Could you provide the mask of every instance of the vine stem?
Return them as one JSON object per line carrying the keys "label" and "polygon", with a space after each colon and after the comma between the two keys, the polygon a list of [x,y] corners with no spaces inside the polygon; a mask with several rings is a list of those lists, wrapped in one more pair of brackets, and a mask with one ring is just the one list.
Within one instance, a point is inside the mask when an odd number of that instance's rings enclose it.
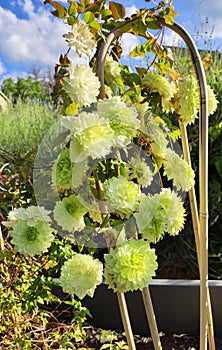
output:
{"label": "vine stem", "polygon": [[3,238],[2,234],[1,225],[0,227],[0,250],[3,250],[1,251],[5,250]]}
{"label": "vine stem", "polygon": [[[5,257],[4,257],[3,261],[0,264],[1,269],[2,273],[4,276],[6,282],[8,282],[10,279],[8,268],[7,261]],[[4,239],[3,238],[1,227],[1,224],[0,227],[0,251],[5,251]]]}

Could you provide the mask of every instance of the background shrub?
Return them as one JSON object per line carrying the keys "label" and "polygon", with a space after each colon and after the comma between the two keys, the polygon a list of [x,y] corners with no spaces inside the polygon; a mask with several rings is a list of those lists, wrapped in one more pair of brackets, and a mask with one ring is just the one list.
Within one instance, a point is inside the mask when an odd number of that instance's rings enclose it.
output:
{"label": "background shrub", "polygon": [[28,100],[25,102],[18,98],[16,105],[9,104],[7,109],[4,111],[0,110],[0,120],[1,124],[0,135],[0,147],[6,150],[15,155],[18,155],[22,146],[25,145],[27,149],[37,148],[45,134],[49,129],[58,119],[59,112],[47,104],[44,104],[38,101],[32,101]]}

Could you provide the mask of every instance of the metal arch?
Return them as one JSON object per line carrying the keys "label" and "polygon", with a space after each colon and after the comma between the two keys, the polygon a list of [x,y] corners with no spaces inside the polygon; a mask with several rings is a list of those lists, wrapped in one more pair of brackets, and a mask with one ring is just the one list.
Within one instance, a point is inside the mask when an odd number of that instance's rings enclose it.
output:
{"label": "metal arch", "polygon": [[[160,23],[177,33],[181,37],[188,47],[197,77],[200,89],[200,105],[199,128],[199,193],[200,191],[199,203],[200,245],[199,249],[200,281],[200,350],[207,350],[208,311],[209,303],[208,272],[208,99],[206,78],[201,59],[197,48],[192,38],[186,30],[182,26],[177,23],[170,25],[165,23],[164,19],[157,17]],[[102,45],[98,53],[97,66],[96,68],[98,76],[101,82],[101,88],[99,98],[105,98],[104,81],[104,68],[106,55],[112,42],[124,33],[124,24],[121,29],[117,28],[108,35],[105,42]],[[212,349],[216,348],[215,347],[213,340],[212,341]]]}

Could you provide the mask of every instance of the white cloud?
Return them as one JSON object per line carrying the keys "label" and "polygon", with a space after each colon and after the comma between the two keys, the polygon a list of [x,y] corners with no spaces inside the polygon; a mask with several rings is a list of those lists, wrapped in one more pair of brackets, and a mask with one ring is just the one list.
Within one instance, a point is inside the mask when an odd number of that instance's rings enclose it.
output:
{"label": "white cloud", "polygon": [[23,8],[24,12],[26,12],[28,14],[33,14],[34,12],[34,6],[31,0],[24,0]]}
{"label": "white cloud", "polygon": [[199,2],[199,6],[200,28],[200,34],[207,39],[210,40],[215,38],[222,39],[222,23],[221,19],[222,7],[222,1],[215,0],[211,0],[210,2],[207,0],[200,0]]}
{"label": "white cloud", "polygon": [[138,11],[138,8],[134,5],[133,5],[129,7],[124,8],[126,9],[126,17],[129,17],[134,14]]}
{"label": "white cloud", "polygon": [[51,67],[58,62],[58,58],[60,54],[65,52],[67,48],[64,38],[62,36],[67,30],[67,26],[64,25],[63,21],[53,17],[48,11],[41,7],[35,13],[33,3],[31,0],[24,0],[22,3],[22,9],[27,13],[28,17],[23,19],[16,17],[16,15],[10,11],[0,7],[0,56],[2,60],[8,63],[13,64],[13,63],[26,65],[27,68],[34,66],[41,67]]}
{"label": "white cloud", "polygon": [[167,30],[166,28],[164,33],[163,40],[163,45],[166,46],[181,46],[182,42],[182,40],[178,34],[177,34],[171,30]]}
{"label": "white cloud", "polygon": [[123,52],[123,56],[128,56],[130,52],[131,52],[134,47],[140,44],[138,37],[135,36],[131,34],[126,33],[125,35],[124,33],[121,39],[122,46]]}
{"label": "white cloud", "polygon": [[203,15],[216,18],[221,18],[222,6],[222,2],[217,0],[211,0],[209,3],[209,0],[200,0],[199,3],[200,13]]}
{"label": "white cloud", "polygon": [[0,58],[0,75],[2,75],[5,71],[5,67],[2,61],[1,60]]}

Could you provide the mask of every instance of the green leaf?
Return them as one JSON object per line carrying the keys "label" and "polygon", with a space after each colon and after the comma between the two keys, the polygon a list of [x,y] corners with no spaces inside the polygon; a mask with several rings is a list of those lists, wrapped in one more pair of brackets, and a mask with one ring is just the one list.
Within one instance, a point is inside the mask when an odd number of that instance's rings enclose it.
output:
{"label": "green leaf", "polygon": [[69,15],[75,16],[77,13],[78,4],[75,2],[71,2],[68,10]]}
{"label": "green leaf", "polygon": [[143,47],[144,45],[144,50],[147,51],[148,51],[153,48],[153,47],[156,42],[156,38],[152,38],[148,40],[144,43]]}
{"label": "green leaf", "polygon": [[78,112],[78,107],[73,101],[72,103],[68,105],[65,109],[65,115],[76,115]]}
{"label": "green leaf", "polygon": [[80,0],[81,5],[85,8],[90,2],[90,0]]}
{"label": "green leaf", "polygon": [[132,57],[145,57],[145,50],[143,45],[138,45],[130,52],[129,56]]}
{"label": "green leaf", "polygon": [[112,11],[106,8],[102,10],[101,13],[102,17],[107,17],[112,16]]}
{"label": "green leaf", "polygon": [[131,30],[131,32],[135,34],[133,35],[140,36],[138,35],[142,36],[146,36],[147,28],[145,24],[141,21],[140,21],[136,23],[133,23],[133,26],[130,22]]}
{"label": "green leaf", "polygon": [[86,23],[90,23],[95,20],[95,17],[93,13],[89,11],[87,11],[84,16],[84,20]]}
{"label": "green leaf", "polygon": [[100,9],[98,4],[94,3],[92,4],[90,4],[86,6],[87,11],[96,12],[100,10],[98,9]]}
{"label": "green leaf", "polygon": [[174,21],[174,18],[178,16],[178,15],[174,10],[174,6],[169,6],[167,9],[162,12],[162,16],[164,19],[166,24],[173,25]]}
{"label": "green leaf", "polygon": [[122,79],[120,78],[115,78],[113,82],[117,85],[121,94],[125,93],[124,92],[124,84]]}
{"label": "green leaf", "polygon": [[55,9],[55,11],[50,12],[55,16],[59,18],[63,18],[66,17],[67,10],[66,9],[66,8],[57,2],[50,0],[45,0],[44,4],[48,3],[54,7]]}
{"label": "green leaf", "polygon": [[109,3],[109,9],[112,13],[113,18],[116,20],[120,19],[124,17],[125,17],[125,10],[124,6],[118,3],[111,1]]}
{"label": "green leaf", "polygon": [[145,22],[147,27],[150,29],[154,30],[161,29],[161,25],[158,21],[158,20],[152,17],[146,17],[146,18]]}
{"label": "green leaf", "polygon": [[89,24],[91,28],[95,29],[99,32],[101,32],[101,28],[100,23],[96,20],[94,20],[89,23]]}
{"label": "green leaf", "polygon": [[222,177],[221,173],[222,175],[222,161],[220,157],[219,159],[215,160],[214,163],[215,167],[217,171],[220,176],[221,177]]}
{"label": "green leaf", "polygon": [[166,24],[173,25],[174,21],[173,17],[170,15],[166,15],[162,17],[164,18]]}

